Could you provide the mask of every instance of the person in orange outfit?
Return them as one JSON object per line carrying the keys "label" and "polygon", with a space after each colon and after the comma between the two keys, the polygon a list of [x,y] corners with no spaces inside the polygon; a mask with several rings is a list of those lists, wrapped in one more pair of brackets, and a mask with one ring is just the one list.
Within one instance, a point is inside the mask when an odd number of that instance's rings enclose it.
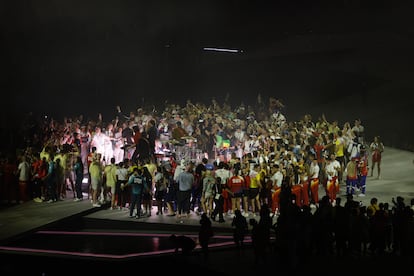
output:
{"label": "person in orange outfit", "polygon": [[335,154],[331,154],[329,160],[327,160],[327,163],[325,169],[327,181],[326,188],[326,193],[329,198],[331,203],[335,203],[336,195],[339,191],[339,182],[338,177],[341,170],[341,166],[339,161],[337,160],[336,159]]}
{"label": "person in orange outfit", "polygon": [[284,176],[281,170],[282,165],[274,164],[272,167],[271,171],[272,177],[271,175],[272,185],[271,192],[272,194],[271,209],[273,213],[277,213],[280,208],[280,195],[282,183]]}
{"label": "person in orange outfit", "polygon": [[311,163],[309,167],[309,173],[311,197],[311,206],[312,204],[314,205],[318,204],[319,200],[319,196],[318,192],[319,188],[319,176],[320,168],[318,164],[318,162],[316,158],[314,158]]}
{"label": "person in orange outfit", "polygon": [[302,193],[302,186],[299,184],[293,184],[291,188],[291,192],[294,196],[293,198],[295,199],[295,203],[298,207],[302,207],[301,195]]}
{"label": "person in orange outfit", "polygon": [[309,206],[310,202],[309,197],[309,184],[308,177],[306,171],[303,171],[300,176],[300,181],[299,186],[301,186],[301,196],[300,194],[301,200],[301,207],[306,206],[304,205]]}

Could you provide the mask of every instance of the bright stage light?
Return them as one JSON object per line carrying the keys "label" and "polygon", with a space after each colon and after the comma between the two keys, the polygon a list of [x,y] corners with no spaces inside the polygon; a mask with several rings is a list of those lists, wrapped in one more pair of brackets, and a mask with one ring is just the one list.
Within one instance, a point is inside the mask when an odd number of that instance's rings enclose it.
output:
{"label": "bright stage light", "polygon": [[234,53],[240,53],[244,51],[236,49],[219,48],[209,47],[204,47],[206,48],[203,48],[203,50],[208,51],[225,52]]}

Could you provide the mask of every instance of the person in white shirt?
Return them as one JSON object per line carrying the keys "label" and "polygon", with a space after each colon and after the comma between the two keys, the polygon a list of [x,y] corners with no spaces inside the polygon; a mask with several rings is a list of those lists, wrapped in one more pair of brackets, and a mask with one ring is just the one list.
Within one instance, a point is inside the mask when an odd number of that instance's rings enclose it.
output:
{"label": "person in white shirt", "polygon": [[361,123],[361,121],[360,119],[356,119],[354,122],[354,127],[353,125],[352,130],[354,133],[358,138],[358,143],[363,144],[364,144],[364,127]]}
{"label": "person in white shirt", "polygon": [[186,166],[186,162],[187,163],[185,159],[183,159],[180,161],[180,165],[176,167],[174,173],[173,179],[176,183],[178,181],[178,177],[181,172],[185,171]]}
{"label": "person in white shirt", "polygon": [[329,197],[331,203],[335,202],[336,199],[336,195],[339,191],[339,183],[338,176],[340,171],[341,173],[341,165],[339,161],[336,158],[335,154],[331,154],[329,159],[327,161],[325,169],[326,176],[327,180],[326,187],[326,192]]}
{"label": "person in white shirt", "polygon": [[222,195],[224,199],[223,211],[226,213],[226,212],[231,211],[231,200],[226,189],[223,188],[227,185],[229,177],[232,177],[232,174],[227,163],[221,161],[220,163],[219,161],[218,167],[215,171],[215,177],[220,177],[221,181],[222,189],[223,187]]}
{"label": "person in white shirt", "polygon": [[241,125],[239,124],[236,129],[234,133],[235,143],[235,148],[237,157],[240,158],[243,156],[243,152],[245,144],[244,144],[246,137],[245,131],[243,131]]}
{"label": "person in white shirt", "polygon": [[280,195],[283,178],[284,176],[280,167],[278,164],[274,164],[271,168],[271,172],[272,176],[271,175],[272,186],[271,190],[272,196],[271,208],[273,213],[277,213],[280,208],[280,198],[279,200]]}
{"label": "person in white shirt", "polygon": [[[93,134],[91,144],[90,146],[92,147],[96,147],[96,153],[100,153],[102,157],[101,158],[99,161],[103,161],[105,154],[105,146],[106,140],[109,138],[103,133],[102,133],[101,129],[98,125],[95,129],[95,133]],[[109,163],[109,160],[105,160],[108,161]]]}
{"label": "person in white shirt", "polygon": [[121,185],[125,185],[127,182],[129,178],[128,173],[128,163],[123,161],[121,161],[118,165],[117,172],[116,170],[117,180],[116,189],[115,193],[117,196],[117,205],[119,210],[121,210],[124,208],[128,208],[129,206],[129,200],[130,196],[129,193],[129,189],[121,189]]}
{"label": "person in white shirt", "polygon": [[30,179],[30,171],[31,167],[29,163],[27,162],[25,154],[21,157],[21,161],[18,165],[18,171],[19,191],[19,203],[24,203],[22,202],[28,201],[29,197],[28,191],[28,187]]}

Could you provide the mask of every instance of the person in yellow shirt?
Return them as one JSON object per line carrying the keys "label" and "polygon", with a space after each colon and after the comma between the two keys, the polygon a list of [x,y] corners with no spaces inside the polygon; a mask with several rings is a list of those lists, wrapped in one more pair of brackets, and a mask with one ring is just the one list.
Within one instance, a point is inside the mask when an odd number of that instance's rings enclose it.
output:
{"label": "person in yellow shirt", "polygon": [[51,152],[51,148],[47,143],[43,148],[41,152],[40,153],[40,158],[42,161],[45,157],[46,160],[49,160],[50,152]]}
{"label": "person in yellow shirt", "polygon": [[249,175],[250,177],[249,196],[251,208],[252,213],[254,214],[260,210],[260,189],[262,188],[261,179],[262,178],[261,173],[262,175],[260,164],[256,163],[256,165],[255,163],[252,170],[251,170]]}
{"label": "person in yellow shirt", "polygon": [[93,207],[101,207],[101,206],[98,202],[98,192],[100,192],[102,188],[102,184],[103,176],[102,172],[103,170],[102,165],[100,161],[101,157],[101,153],[98,153],[96,157],[93,160],[89,167],[89,170],[91,179],[92,199]]}
{"label": "person in yellow shirt", "polygon": [[111,205],[110,209],[112,210],[116,207],[115,205],[115,201],[116,197],[115,190],[117,179],[117,167],[115,163],[115,159],[113,156],[110,160],[110,164],[106,165],[104,169],[105,183],[105,194],[110,197],[111,201]]}
{"label": "person in yellow shirt", "polygon": [[338,130],[336,138],[334,139],[335,149],[335,155],[336,155],[335,159],[340,163],[341,169],[341,170],[338,171],[338,183],[341,183],[343,179],[343,170],[342,168],[344,168],[346,163],[345,158],[345,150],[346,146],[345,144],[345,140],[343,136],[342,130]]}
{"label": "person in yellow shirt", "polygon": [[374,216],[377,210],[378,211],[379,210],[378,199],[376,197],[372,197],[370,201],[370,205],[367,206],[367,214],[369,218],[370,216],[370,218]]}

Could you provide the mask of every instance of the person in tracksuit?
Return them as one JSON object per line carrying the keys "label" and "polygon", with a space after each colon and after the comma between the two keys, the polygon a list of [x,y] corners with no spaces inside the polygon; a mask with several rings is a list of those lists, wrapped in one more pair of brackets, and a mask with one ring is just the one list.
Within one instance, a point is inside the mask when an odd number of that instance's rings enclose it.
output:
{"label": "person in tracksuit", "polygon": [[129,178],[128,182],[124,185],[121,186],[122,190],[126,185],[131,185],[131,195],[130,214],[129,214],[131,218],[134,217],[133,214],[135,206],[136,206],[136,214],[135,218],[139,219],[141,215],[141,211],[142,197],[145,189],[149,189],[148,188],[145,178],[143,174],[143,170],[141,168],[135,167],[132,174]]}

